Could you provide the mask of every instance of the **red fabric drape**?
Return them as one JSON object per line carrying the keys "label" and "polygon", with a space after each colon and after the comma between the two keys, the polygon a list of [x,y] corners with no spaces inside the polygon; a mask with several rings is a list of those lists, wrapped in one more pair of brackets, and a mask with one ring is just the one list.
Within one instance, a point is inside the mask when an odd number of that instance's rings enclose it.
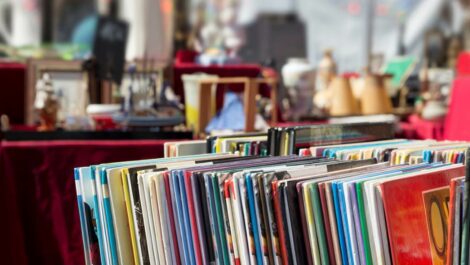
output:
{"label": "red fabric drape", "polygon": [[25,115],[25,102],[26,80],[26,65],[15,63],[0,63],[0,115],[4,114],[8,115],[12,124],[23,124]]}
{"label": "red fabric drape", "polygon": [[84,264],[83,250],[75,187],[73,168],[95,164],[120,161],[163,157],[163,140],[136,140],[132,141],[55,141],[33,142],[0,142],[0,202],[1,208],[0,228],[2,232],[0,238],[0,248],[1,264],[46,264],[50,265],[59,264]]}

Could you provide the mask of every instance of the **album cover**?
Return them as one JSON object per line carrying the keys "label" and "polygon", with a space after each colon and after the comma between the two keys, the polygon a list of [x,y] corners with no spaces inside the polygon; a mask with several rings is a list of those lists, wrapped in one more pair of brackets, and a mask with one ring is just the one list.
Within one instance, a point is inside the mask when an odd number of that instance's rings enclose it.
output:
{"label": "album cover", "polygon": [[75,168],[74,171],[75,186],[76,188],[77,203],[79,214],[80,224],[84,251],[85,263],[87,265],[92,264],[91,257],[90,240],[88,231],[89,227],[87,221],[87,214],[85,210],[85,206],[84,197],[82,190],[83,183],[83,172],[89,168]]}
{"label": "album cover", "polygon": [[171,193],[171,197],[173,206],[174,218],[176,229],[178,241],[178,245],[180,249],[181,260],[182,264],[191,264],[191,255],[189,252],[189,247],[187,238],[190,234],[185,225],[184,222],[183,212],[181,200],[181,189],[177,170],[171,170],[169,174],[169,178]]}
{"label": "album cover", "polygon": [[330,213],[328,209],[328,202],[326,192],[326,183],[321,181],[318,185],[319,194],[321,206],[323,222],[325,227],[325,237],[327,242],[327,246],[329,258],[329,260],[332,265],[341,264],[341,257],[339,251],[335,245],[335,239],[333,239],[332,226],[331,220]]}
{"label": "album cover", "polygon": [[206,187],[204,179],[204,175],[202,173],[198,172],[196,175],[199,188],[199,196],[201,211],[201,218],[203,222],[205,237],[205,243],[207,251],[207,259],[209,263],[216,263],[216,255],[215,251],[213,233],[211,227],[211,223],[209,215],[209,209],[207,193]]}
{"label": "album cover", "polygon": [[130,235],[132,250],[134,258],[134,263],[137,264],[143,263],[141,261],[141,253],[140,247],[138,243],[138,238],[136,234],[134,218],[133,217],[133,209],[130,190],[130,186],[127,180],[129,173],[129,169],[125,168],[121,170],[121,184],[123,188],[124,204],[125,204],[126,214],[127,221],[129,225],[128,229]]}
{"label": "album cover", "polygon": [[249,253],[248,240],[246,232],[247,230],[245,226],[245,218],[244,220],[242,201],[243,200],[239,183],[239,181],[242,177],[242,172],[237,172],[233,174],[232,181],[229,181],[229,186],[233,188],[229,189],[234,191],[231,194],[231,202],[234,214],[234,219],[236,227],[236,231],[237,235],[239,252],[240,256],[240,262],[244,264],[250,264],[251,260],[251,256]]}
{"label": "album cover", "polygon": [[[434,262],[439,262],[445,260],[446,232],[446,227],[447,218],[446,211],[448,195],[443,194],[448,187],[452,178],[460,177],[465,175],[465,166],[448,166],[450,167],[440,168],[433,172],[421,173],[411,177],[383,182],[380,186],[382,193],[389,234],[390,246],[394,264],[400,264],[405,262],[417,264],[430,264]],[[406,227],[402,223],[407,223]]]}
{"label": "album cover", "polygon": [[132,221],[129,221],[130,229],[134,231],[140,263],[143,264],[150,264],[149,253],[147,246],[147,242],[143,220],[142,208],[138,185],[138,181],[137,177],[139,171],[152,169],[154,166],[145,166],[143,167],[131,167],[127,168],[127,174],[125,177],[127,183],[129,196],[129,200],[126,200],[127,207],[130,208],[130,216],[128,212],[128,219],[132,219]]}
{"label": "album cover", "polygon": [[[273,264],[277,265],[279,263],[275,263],[275,255],[274,251],[275,251],[273,244],[272,238],[273,236],[271,224],[272,217],[272,213],[268,212],[268,202],[266,197],[267,189],[271,189],[269,184],[273,179],[269,179],[273,172],[266,172],[261,174],[258,180],[259,181],[258,185],[259,185],[261,205],[261,210],[263,218],[264,226],[265,230],[266,244],[268,254],[269,264]],[[276,262],[280,262],[279,261],[276,256]],[[272,203],[269,205],[272,206]]]}
{"label": "album cover", "polygon": [[316,229],[317,232],[318,248],[321,260],[325,264],[329,264],[334,263],[330,259],[328,249],[328,245],[326,235],[326,230],[324,222],[323,224],[322,213],[323,215],[320,197],[319,195],[318,184],[320,180],[316,180],[311,183],[306,187],[308,192],[310,196],[311,201],[314,224],[315,226],[311,229]]}
{"label": "album cover", "polygon": [[202,203],[200,186],[199,185],[199,176],[197,172],[191,171],[186,171],[185,174],[189,175],[190,187],[189,187],[192,191],[192,202],[194,209],[194,214],[193,219],[195,216],[195,224],[197,228],[199,239],[196,243],[199,244],[201,253],[201,262],[204,264],[209,263],[209,255],[207,247],[207,243],[205,221],[203,217]]}
{"label": "album cover", "polygon": [[270,261],[269,255],[267,239],[268,235],[268,230],[266,222],[266,216],[262,209],[263,205],[262,201],[262,197],[264,197],[263,192],[263,186],[261,176],[265,173],[263,172],[254,174],[253,179],[255,204],[254,202],[256,216],[258,221],[259,229],[258,228],[259,234],[261,247],[263,262],[265,264],[269,264],[269,259]]}
{"label": "album cover", "polygon": [[280,216],[282,220],[282,224],[281,228],[284,232],[284,238],[280,238],[280,242],[282,242],[285,246],[286,254],[286,258],[291,265],[296,257],[293,256],[295,249],[292,248],[294,244],[294,238],[291,237],[292,233],[292,229],[291,231],[288,230],[292,227],[289,221],[291,217],[290,214],[290,210],[287,206],[286,184],[285,182],[281,182],[278,187],[278,193],[280,205]]}
{"label": "album cover", "polygon": [[165,185],[164,176],[165,172],[163,171],[161,172],[155,172],[155,182],[154,184],[157,197],[158,209],[159,214],[161,217],[161,226],[162,232],[163,245],[165,256],[167,263],[176,264],[180,264],[179,260],[176,258],[177,254],[174,245],[174,240],[172,232],[171,223],[169,216],[169,212],[167,198],[165,189]]}
{"label": "album cover", "polygon": [[312,201],[308,190],[304,184],[308,182],[302,182],[297,184],[298,191],[299,195],[299,204],[302,223],[303,232],[305,240],[305,245],[307,257],[308,264],[319,264],[320,260],[318,250],[316,232],[314,228],[315,224],[313,219],[312,204],[311,206]]}
{"label": "album cover", "polygon": [[235,221],[234,213],[232,204],[231,199],[233,195],[231,194],[234,192],[233,187],[233,177],[230,175],[228,179],[224,183],[224,198],[226,206],[227,212],[227,217],[229,224],[227,231],[227,239],[230,258],[235,264],[240,264],[240,256],[238,250],[239,246],[238,238]]}
{"label": "album cover", "polygon": [[226,224],[224,218],[224,211],[223,207],[224,203],[222,202],[223,184],[219,180],[219,178],[227,177],[226,175],[222,177],[222,173],[217,173],[212,175],[212,186],[214,194],[215,210],[215,214],[216,226],[219,232],[220,240],[220,244],[218,247],[222,250],[223,258],[224,262],[230,263],[230,260],[228,252],[228,246],[226,234]]}
{"label": "album cover", "polygon": [[233,263],[235,260],[234,256],[230,258],[230,252],[229,247],[230,249],[229,236],[232,241],[231,235],[232,237],[228,215],[228,211],[227,206],[225,202],[224,189],[225,181],[231,177],[230,173],[226,172],[221,172],[216,175],[216,179],[213,179],[218,181],[217,186],[213,186],[217,189],[218,211],[220,218],[220,224],[222,224],[222,230],[224,233],[225,242],[224,246],[227,252],[228,260]]}
{"label": "album cover", "polygon": [[107,178],[107,185],[109,189],[109,198],[114,230],[114,234],[116,239],[116,244],[119,261],[119,264],[128,264],[135,261],[132,244],[131,236],[128,219],[124,193],[121,176],[123,168],[121,167],[117,167],[106,170]]}
{"label": "album cover", "polygon": [[158,258],[158,254],[155,247],[155,233],[152,225],[153,221],[150,209],[150,201],[148,189],[148,185],[145,180],[145,174],[148,174],[140,171],[137,175],[137,180],[139,191],[139,195],[141,199],[141,205],[143,220],[144,228],[146,232],[146,242],[147,248],[149,255],[150,264],[154,265]]}
{"label": "album cover", "polygon": [[179,191],[181,191],[177,194],[181,197],[179,201],[181,209],[183,226],[185,227],[186,234],[184,237],[186,240],[186,244],[189,256],[190,264],[196,264],[196,256],[195,249],[196,251],[195,243],[193,239],[193,234],[189,214],[187,194],[184,178],[184,174],[182,170],[171,170],[175,172],[175,177],[179,184]]}
{"label": "album cover", "polygon": [[449,222],[447,228],[447,240],[446,257],[445,264],[449,265],[453,265],[453,254],[455,242],[454,241],[454,233],[456,225],[456,215],[457,209],[456,211],[457,201],[456,203],[457,195],[457,188],[464,179],[463,177],[461,178],[456,178],[451,180],[449,191]]}
{"label": "album cover", "polygon": [[93,200],[94,202],[94,214],[96,217],[95,221],[97,221],[97,230],[99,245],[100,250],[101,264],[111,264],[111,255],[107,233],[107,226],[105,218],[101,185],[100,174],[100,170],[101,166],[97,166],[91,166],[92,175],[91,175],[94,187],[95,187],[95,192]]}
{"label": "album cover", "polygon": [[158,264],[167,263],[167,254],[165,253],[164,240],[161,229],[162,227],[161,220],[163,219],[158,209],[159,208],[157,199],[158,195],[155,186],[156,179],[156,175],[153,171],[152,173],[147,173],[145,181],[149,182],[148,183],[148,187],[147,191],[149,194],[150,201],[149,210],[150,210],[149,215],[152,215],[153,222],[150,224],[153,228],[155,237],[154,241],[154,245],[157,255],[156,254]]}
{"label": "album cover", "polygon": [[248,198],[251,223],[252,236],[254,240],[256,255],[257,264],[263,264],[263,252],[261,249],[260,234],[259,229],[260,229],[258,217],[256,213],[255,204],[254,185],[251,173],[246,173],[245,177],[245,181]]}
{"label": "album cover", "polygon": [[196,217],[196,213],[194,201],[194,197],[191,179],[192,175],[191,172],[185,170],[181,170],[180,176],[181,184],[184,188],[182,194],[185,197],[181,198],[186,202],[185,207],[187,212],[189,225],[191,229],[191,234],[187,236],[191,237],[192,247],[194,249],[195,261],[197,265],[202,264],[202,258],[203,260],[202,251],[200,246],[201,238],[200,240],[199,229],[197,223]]}
{"label": "album cover", "polygon": [[246,238],[247,238],[248,254],[251,263],[256,264],[257,260],[256,253],[256,249],[254,239],[253,231],[253,227],[251,221],[249,206],[248,195],[245,177],[245,173],[242,173],[238,181],[239,188],[240,194],[240,199],[242,208]]}
{"label": "album cover", "polygon": [[468,198],[469,193],[470,183],[467,181],[469,177],[468,175],[463,185],[464,188],[462,194],[462,203],[461,226],[461,235],[462,233],[461,239],[460,260],[461,264],[468,264],[469,260],[470,232],[469,208],[467,207],[469,206],[468,201],[470,198]]}

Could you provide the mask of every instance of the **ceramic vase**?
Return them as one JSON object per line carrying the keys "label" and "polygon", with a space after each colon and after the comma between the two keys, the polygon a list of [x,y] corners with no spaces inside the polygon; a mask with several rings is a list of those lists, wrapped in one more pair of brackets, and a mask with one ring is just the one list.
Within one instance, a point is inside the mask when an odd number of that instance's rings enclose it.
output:
{"label": "ceramic vase", "polygon": [[370,74],[365,77],[364,83],[364,87],[362,91],[361,100],[361,111],[363,115],[387,114],[392,112],[392,104],[387,92],[385,78],[386,80],[387,76]]}
{"label": "ceramic vase", "polygon": [[349,79],[345,77],[335,77],[331,83],[329,88],[331,91],[331,103],[330,116],[350,116],[359,114],[359,110],[351,87]]}

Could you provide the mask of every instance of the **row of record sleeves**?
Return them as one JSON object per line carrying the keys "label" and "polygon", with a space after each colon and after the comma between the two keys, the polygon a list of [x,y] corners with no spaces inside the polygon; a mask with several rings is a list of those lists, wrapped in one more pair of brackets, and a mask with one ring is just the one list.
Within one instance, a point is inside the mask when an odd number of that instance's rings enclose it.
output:
{"label": "row of record sleeves", "polygon": [[[463,142],[414,141],[395,139],[337,144],[333,141],[298,148],[299,155],[269,156],[254,155],[247,151],[230,154],[231,143],[217,137],[210,145],[213,153],[95,165],[75,169],[75,177],[86,264],[418,264],[468,264],[469,256],[468,180],[465,166],[468,144]],[[185,142],[185,151],[171,142],[165,146],[167,155],[183,155],[191,143],[210,146],[206,141]],[[239,142],[262,142],[264,138],[251,139],[245,134]]]}
{"label": "row of record sleeves", "polygon": [[297,154],[299,150],[314,146],[354,143],[369,141],[376,141],[380,140],[393,139],[396,124],[388,122],[371,122],[367,123],[361,122],[362,123],[342,124],[332,124],[310,125],[290,127],[273,127],[266,133],[235,134],[219,136],[209,136],[206,140],[169,142],[165,146],[165,157],[171,157],[204,153],[235,153],[244,156],[252,155],[265,156],[269,155],[273,156]]}

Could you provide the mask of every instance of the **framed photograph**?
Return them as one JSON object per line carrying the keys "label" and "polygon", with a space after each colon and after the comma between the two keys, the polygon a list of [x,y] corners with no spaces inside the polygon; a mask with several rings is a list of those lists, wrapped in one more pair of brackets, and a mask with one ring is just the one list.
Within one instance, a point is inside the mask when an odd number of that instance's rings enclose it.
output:
{"label": "framed photograph", "polygon": [[38,82],[42,79],[45,74],[49,75],[56,95],[58,96],[61,105],[59,115],[59,117],[64,117],[70,114],[83,112],[85,111],[88,100],[87,84],[85,72],[82,71],[82,61],[43,60],[32,59],[28,61],[27,79],[25,120],[28,125],[33,125],[36,121],[35,108],[34,108],[37,91]]}

